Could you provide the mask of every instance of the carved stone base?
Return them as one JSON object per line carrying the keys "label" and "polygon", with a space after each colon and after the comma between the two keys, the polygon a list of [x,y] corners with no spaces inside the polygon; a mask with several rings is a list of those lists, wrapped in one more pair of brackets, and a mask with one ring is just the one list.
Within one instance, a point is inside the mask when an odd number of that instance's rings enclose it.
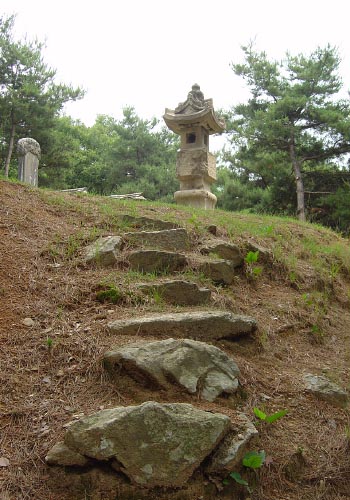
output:
{"label": "carved stone base", "polygon": [[198,208],[210,209],[214,209],[217,201],[217,197],[209,191],[203,190],[184,190],[175,192],[174,196],[176,203],[193,207]]}

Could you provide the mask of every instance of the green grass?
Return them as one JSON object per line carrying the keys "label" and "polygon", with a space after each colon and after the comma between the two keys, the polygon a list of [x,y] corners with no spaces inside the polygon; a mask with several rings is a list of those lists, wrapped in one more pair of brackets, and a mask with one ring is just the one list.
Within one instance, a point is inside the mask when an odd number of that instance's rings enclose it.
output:
{"label": "green grass", "polygon": [[[285,278],[293,282],[297,280],[296,264],[297,260],[303,260],[325,279],[335,279],[338,275],[350,273],[350,248],[347,241],[338,234],[319,225],[300,221],[290,217],[283,217],[247,214],[242,212],[228,212],[218,209],[211,211],[184,206],[155,202],[128,200],[116,200],[101,196],[74,194],[70,194],[40,189],[34,190],[43,201],[63,212],[75,212],[77,219],[83,214],[91,216],[97,229],[118,233],[129,229],[131,224],[121,218],[123,214],[139,217],[159,218],[180,224],[197,238],[210,237],[206,227],[213,224],[219,227],[219,233],[243,248],[247,240],[252,240],[257,244],[269,249],[276,264],[282,265],[285,270]],[[78,235],[65,242],[68,256],[74,255],[83,239]]]}

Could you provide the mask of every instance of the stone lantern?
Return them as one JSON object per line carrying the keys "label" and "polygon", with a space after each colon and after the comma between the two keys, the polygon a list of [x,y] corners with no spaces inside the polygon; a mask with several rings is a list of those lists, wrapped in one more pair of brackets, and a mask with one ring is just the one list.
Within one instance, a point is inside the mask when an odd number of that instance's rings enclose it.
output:
{"label": "stone lantern", "polygon": [[185,102],[179,104],[175,110],[166,109],[163,117],[168,128],[181,136],[181,147],[177,154],[176,171],[180,184],[180,190],[175,192],[174,196],[177,203],[207,209],[214,209],[217,199],[211,192],[211,184],[216,181],[216,159],[209,151],[209,135],[223,132],[226,124],[217,117],[214,111],[212,99],[205,99],[198,84],[194,84]]}

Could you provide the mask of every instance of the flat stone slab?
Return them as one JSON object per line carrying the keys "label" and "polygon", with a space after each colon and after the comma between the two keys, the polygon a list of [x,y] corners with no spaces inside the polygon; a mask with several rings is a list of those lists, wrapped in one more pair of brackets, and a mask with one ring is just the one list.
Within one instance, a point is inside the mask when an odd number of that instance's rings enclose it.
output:
{"label": "flat stone slab", "polygon": [[95,242],[87,247],[86,246],[85,253],[85,261],[88,263],[94,262],[103,266],[108,266],[112,265],[116,263],[123,245],[123,241],[121,237],[117,236],[109,236],[100,238]]}
{"label": "flat stone slab", "polygon": [[221,350],[211,345],[189,339],[169,339],[160,341],[133,344],[107,352],[104,356],[104,364],[106,368],[112,375],[122,367],[132,377],[139,381],[150,382],[152,386],[161,387],[165,389],[169,387],[169,382],[175,383],[182,387],[192,394],[196,394],[201,398],[211,402],[222,393],[231,394],[237,391],[239,370],[235,362]]}
{"label": "flat stone slab", "polygon": [[159,219],[155,219],[147,217],[139,217],[133,216],[126,214],[121,215],[121,219],[123,223],[128,224],[136,228],[148,229],[153,230],[159,230],[176,229],[180,227],[178,224],[172,222],[166,221]]}
{"label": "flat stone slab", "polygon": [[326,401],[333,405],[344,408],[348,405],[349,399],[348,393],[339,386],[328,379],[324,376],[319,376],[313,375],[308,373],[304,375],[304,379],[305,385],[307,391],[314,394],[318,398]]}
{"label": "flat stone slab", "polygon": [[189,240],[187,231],[182,228],[177,229],[172,229],[157,231],[145,231],[129,233],[123,233],[123,239],[130,245],[146,247],[152,247],[165,250],[178,251],[186,251],[189,247]]}
{"label": "flat stone slab", "polygon": [[158,293],[163,300],[171,304],[186,305],[201,305],[209,302],[211,298],[211,293],[210,289],[200,287],[194,283],[182,280],[167,280],[159,283],[152,283],[138,284],[141,291],[148,293]]}
{"label": "flat stone slab", "polygon": [[135,335],[140,333],[151,335],[165,335],[168,337],[190,338],[200,340],[207,340],[211,341],[225,338],[232,339],[239,336],[251,334],[256,328],[256,321],[250,317],[235,314],[225,311],[194,311],[194,312],[163,314],[153,314],[131,319],[111,321],[108,325],[109,330],[118,334]]}
{"label": "flat stone slab", "polygon": [[[154,402],[147,402],[138,406],[120,407],[101,411],[75,422],[67,429],[64,439],[64,444],[67,448],[80,456],[102,461],[113,461],[113,467],[120,470],[129,477],[131,481],[142,486],[151,488],[159,486],[168,487],[180,487],[186,483],[196,469],[231,429],[231,422],[228,416],[200,410],[186,403],[162,404]],[[53,447],[47,458],[48,463],[60,464],[61,458],[56,458]]]}
{"label": "flat stone slab", "polygon": [[235,267],[231,261],[222,259],[212,259],[205,262],[203,262],[199,265],[198,270],[213,281],[214,283],[218,284],[231,285],[236,275]]}
{"label": "flat stone slab", "polygon": [[207,255],[211,253],[215,254],[222,259],[230,261],[234,267],[242,266],[243,262],[243,258],[240,250],[238,246],[227,242],[223,240],[218,240],[214,242],[209,242],[200,250],[202,254]]}
{"label": "flat stone slab", "polygon": [[240,467],[242,463],[242,460],[247,451],[251,450],[258,435],[258,431],[252,423],[243,413],[239,413],[232,426],[232,429],[224,438],[216,449],[212,456],[209,464],[207,468],[207,472],[223,472],[228,473],[233,471],[236,467]]}
{"label": "flat stone slab", "polygon": [[137,251],[129,252],[128,258],[131,269],[143,272],[166,272],[171,273],[175,271],[183,269],[187,264],[187,260],[185,256],[179,253],[159,250],[141,250]]}

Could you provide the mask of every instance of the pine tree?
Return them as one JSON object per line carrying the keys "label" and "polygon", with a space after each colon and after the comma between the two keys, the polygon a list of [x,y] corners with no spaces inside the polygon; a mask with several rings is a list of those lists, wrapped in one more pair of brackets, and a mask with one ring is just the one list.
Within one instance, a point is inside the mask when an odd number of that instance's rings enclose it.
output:
{"label": "pine tree", "polygon": [[[285,59],[280,62],[268,60],[265,52],[255,52],[252,44],[243,48],[245,59],[245,63],[232,65],[234,72],[245,80],[251,92],[251,97],[247,103],[236,106],[230,114],[231,143],[236,148],[231,160],[234,168],[248,169],[252,175],[257,175],[263,180],[288,163],[292,168],[296,187],[297,213],[300,220],[305,220],[305,197],[303,179],[303,170],[308,164],[309,168],[331,159],[340,159],[350,151],[350,99],[336,99],[342,85],[338,72],[340,60],[336,49],[329,46],[317,49],[308,57],[301,54],[293,56],[287,53]],[[273,161],[278,158],[278,163]]]}
{"label": "pine tree", "polygon": [[7,178],[14,146],[16,139],[26,136],[33,136],[38,140],[41,133],[49,129],[53,121],[66,102],[83,97],[84,93],[82,89],[60,84],[54,82],[56,71],[48,67],[43,60],[42,54],[43,44],[37,40],[29,42],[15,41],[13,35],[15,16],[0,18],[0,103],[1,125],[1,142],[3,146],[4,164],[4,173]]}

